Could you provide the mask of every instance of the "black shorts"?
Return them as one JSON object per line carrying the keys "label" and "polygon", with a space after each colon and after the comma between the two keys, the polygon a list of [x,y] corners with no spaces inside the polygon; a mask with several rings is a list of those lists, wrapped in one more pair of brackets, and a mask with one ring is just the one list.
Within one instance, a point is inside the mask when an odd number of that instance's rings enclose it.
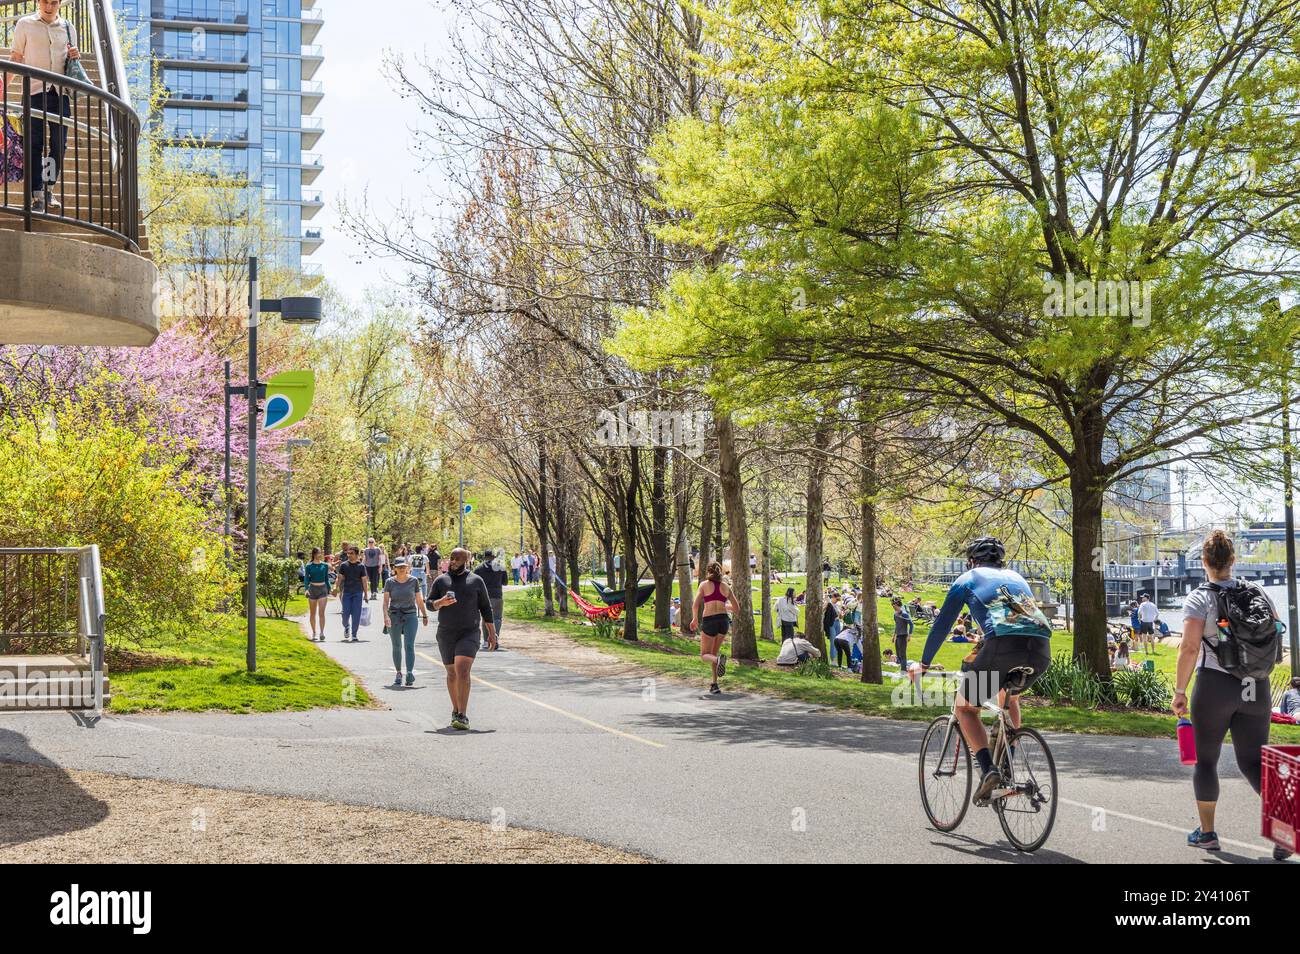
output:
{"label": "black shorts", "polygon": [[436,637],[443,665],[451,665],[457,656],[475,657],[480,648],[480,633],[478,627],[472,630],[447,632],[439,628]]}
{"label": "black shorts", "polygon": [[713,637],[726,635],[729,630],[730,618],[727,613],[704,616],[701,621],[701,633]]}
{"label": "black shorts", "polygon": [[1025,686],[1031,685],[1051,664],[1050,640],[1046,637],[1009,635],[986,638],[974,660],[961,666],[960,693],[972,705],[982,705],[990,699],[996,700],[997,694],[1008,681],[1010,669],[1029,666],[1034,671]]}
{"label": "black shorts", "polygon": [[308,598],[313,600],[327,598],[329,595],[329,587],[327,583],[312,582],[307,585],[307,594]]}
{"label": "black shorts", "polygon": [[1137,629],[1137,633],[1143,635],[1154,635],[1154,622],[1142,622],[1140,621]]}

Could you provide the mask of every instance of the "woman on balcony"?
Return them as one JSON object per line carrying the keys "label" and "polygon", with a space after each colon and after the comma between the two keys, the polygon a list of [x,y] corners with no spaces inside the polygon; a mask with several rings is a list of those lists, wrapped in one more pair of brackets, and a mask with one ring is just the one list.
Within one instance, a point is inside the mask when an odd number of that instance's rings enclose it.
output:
{"label": "woman on balcony", "polygon": [[[30,110],[31,117],[26,134],[26,147],[30,152],[32,212],[60,213],[63,207],[52,191],[61,173],[67,139],[67,129],[62,123],[46,121],[45,115],[70,116],[69,98],[56,87],[34,78],[31,82]],[[37,13],[19,19],[14,27],[12,61],[61,75],[65,72],[67,60],[80,58],[80,52],[72,43],[72,26],[59,15],[62,0],[39,0]]]}

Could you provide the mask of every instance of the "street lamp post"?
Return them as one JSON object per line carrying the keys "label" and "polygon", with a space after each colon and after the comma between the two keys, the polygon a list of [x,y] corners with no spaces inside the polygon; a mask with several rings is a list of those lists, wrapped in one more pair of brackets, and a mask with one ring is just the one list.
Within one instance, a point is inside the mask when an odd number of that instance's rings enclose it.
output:
{"label": "street lamp post", "polygon": [[472,479],[461,479],[459,483],[458,535],[458,547],[464,547],[464,532],[463,521],[465,509],[464,498],[464,490],[467,486],[472,487],[476,486],[476,481]]}
{"label": "street lamp post", "polygon": [[295,438],[287,441],[287,461],[285,483],[284,545],[284,557],[288,559],[291,555],[291,522],[290,518],[291,500],[292,450],[297,447],[305,449],[313,446],[313,441],[309,438]]}
{"label": "street lamp post", "polygon": [[258,401],[265,395],[265,385],[257,380],[257,332],[261,312],[279,313],[285,323],[318,324],[321,316],[321,300],[313,297],[287,297],[280,299],[260,299],[257,272],[257,256],[248,256],[249,292],[248,380],[245,388],[227,387],[227,395],[244,392],[248,403],[247,514],[247,574],[246,625],[247,645],[246,662],[248,673],[256,672],[256,562],[257,451]]}
{"label": "street lamp post", "polygon": [[231,429],[230,425],[232,388],[231,383],[231,362],[227,359],[224,363],[225,389],[225,403],[224,462],[224,489],[223,493],[225,509],[224,524],[226,563],[228,570],[233,562],[230,542],[232,517],[231,462]]}
{"label": "street lamp post", "polygon": [[367,472],[367,539],[374,536],[374,524],[373,471],[373,458],[375,448],[384,446],[390,442],[390,436],[381,432],[372,432],[366,454]]}
{"label": "street lamp post", "polygon": [[[1297,606],[1296,553],[1293,497],[1291,436],[1290,427],[1290,391],[1289,380],[1291,371],[1292,351],[1288,346],[1286,353],[1288,361],[1281,380],[1282,426],[1285,539],[1288,603],[1288,627],[1292,672],[1293,676],[1300,676],[1300,621]],[[1285,313],[1280,299],[1275,303],[1279,314]]]}

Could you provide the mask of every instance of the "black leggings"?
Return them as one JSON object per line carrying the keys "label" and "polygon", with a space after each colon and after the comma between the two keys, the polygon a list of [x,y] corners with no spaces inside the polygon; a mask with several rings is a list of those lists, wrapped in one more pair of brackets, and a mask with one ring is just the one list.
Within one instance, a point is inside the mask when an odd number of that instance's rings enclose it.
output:
{"label": "black leggings", "polygon": [[1190,703],[1197,755],[1193,778],[1195,796],[1198,801],[1214,802],[1218,800],[1220,790],[1217,766],[1223,742],[1228,731],[1232,733],[1235,756],[1240,770],[1257,794],[1261,788],[1261,749],[1269,740],[1271,703],[1267,682],[1261,683],[1262,691],[1251,701],[1243,700],[1244,688],[1240,679],[1216,670],[1203,668],[1198,671]]}

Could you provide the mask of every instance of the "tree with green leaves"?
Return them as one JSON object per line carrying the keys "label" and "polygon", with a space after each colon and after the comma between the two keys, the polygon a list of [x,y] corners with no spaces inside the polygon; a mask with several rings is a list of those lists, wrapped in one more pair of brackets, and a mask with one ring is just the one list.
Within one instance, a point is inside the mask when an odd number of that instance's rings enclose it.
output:
{"label": "tree with green leaves", "polygon": [[[1265,303],[1294,285],[1300,146],[1288,116],[1300,79],[1292,49],[1298,12],[1291,5],[1242,4],[1227,17],[1209,0],[1164,9],[1141,2],[925,5],[849,0],[828,17],[820,3],[739,2],[710,21],[714,43],[728,51],[713,68],[744,95],[740,108],[720,120],[682,119],[654,154],[665,202],[680,213],[669,236],[716,252],[716,268],[680,273],[655,320],[634,320],[629,336],[649,335],[648,349],[666,351],[691,322],[734,346],[726,357],[739,371],[855,362],[877,387],[914,402],[924,416],[997,424],[1011,492],[1035,491],[1066,513],[1071,529],[1076,651],[1098,672],[1107,672],[1101,514],[1109,492],[1173,462],[1221,462],[1248,472],[1267,460],[1276,442],[1256,426],[1276,416],[1277,369],[1297,330],[1295,314],[1266,314]],[[795,307],[794,289],[803,289],[811,307]]]}

